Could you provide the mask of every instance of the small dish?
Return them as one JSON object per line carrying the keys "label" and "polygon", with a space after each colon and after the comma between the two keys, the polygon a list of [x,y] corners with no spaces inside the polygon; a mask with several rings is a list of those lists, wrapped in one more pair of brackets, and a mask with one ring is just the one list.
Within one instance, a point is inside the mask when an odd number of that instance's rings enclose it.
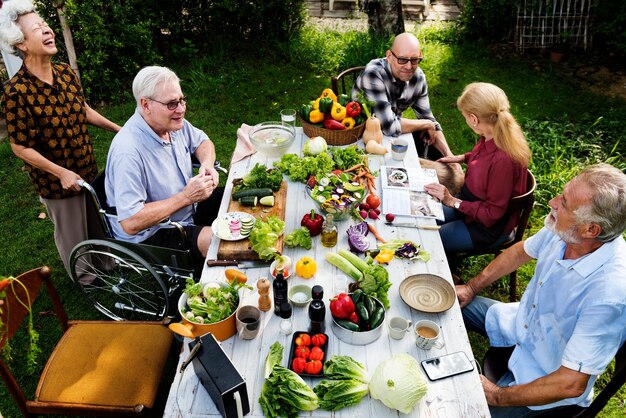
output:
{"label": "small dish", "polygon": [[248,237],[252,228],[247,229],[245,224],[254,223],[256,217],[244,212],[227,212],[225,215],[215,219],[211,226],[214,235],[222,240],[229,241],[237,241]]}
{"label": "small dish", "polygon": [[[276,268],[277,262],[276,260],[272,262],[270,266],[270,273],[273,278],[277,277],[276,276]],[[283,274],[284,278],[287,279],[291,276],[291,271],[290,273],[289,269],[284,269]]]}
{"label": "small dish", "polygon": [[300,285],[291,286],[288,291],[288,298],[291,303],[295,306],[299,307],[303,307],[307,305],[312,299],[312,290],[311,286],[304,284],[298,284]]}
{"label": "small dish", "polygon": [[[295,353],[297,346],[296,341],[299,336],[303,334],[308,334],[311,338],[315,334],[305,331],[297,331],[293,333],[292,342],[290,346],[290,351],[288,363],[288,368],[293,371],[293,361],[296,356]],[[324,354],[321,361],[323,366],[328,356],[327,354],[329,339],[327,334],[323,334],[325,338],[324,344],[320,346]],[[318,374],[313,374],[304,372],[298,373],[299,376],[304,377],[309,377],[320,378],[324,376],[323,370]],[[315,346],[311,343],[308,347],[311,348]]]}
{"label": "small dish", "polygon": [[401,297],[406,304],[415,309],[423,312],[434,313],[438,313],[446,311],[453,305],[456,298],[456,294],[452,285],[446,280],[439,276],[431,274],[417,274],[408,277],[402,281],[399,288],[399,292]]}

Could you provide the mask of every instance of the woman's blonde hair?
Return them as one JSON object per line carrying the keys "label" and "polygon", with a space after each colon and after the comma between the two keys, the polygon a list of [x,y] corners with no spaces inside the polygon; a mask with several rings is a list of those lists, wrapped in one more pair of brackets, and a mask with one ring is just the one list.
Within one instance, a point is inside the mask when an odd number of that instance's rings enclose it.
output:
{"label": "woman's blonde hair", "polygon": [[481,122],[494,125],[494,142],[498,148],[502,149],[511,159],[523,166],[527,167],[529,163],[531,152],[520,126],[510,112],[510,104],[504,91],[497,86],[489,83],[471,83],[465,87],[462,94],[457,100],[457,107],[463,112],[475,115]]}

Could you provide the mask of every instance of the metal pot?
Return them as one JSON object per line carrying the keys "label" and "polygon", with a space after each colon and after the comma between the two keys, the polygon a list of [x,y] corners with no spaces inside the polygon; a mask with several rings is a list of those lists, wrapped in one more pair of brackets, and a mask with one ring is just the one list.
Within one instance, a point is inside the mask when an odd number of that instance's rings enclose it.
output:
{"label": "metal pot", "polygon": [[[221,321],[208,324],[201,324],[190,321],[184,315],[183,311],[187,305],[188,294],[183,293],[179,299],[178,304],[178,309],[182,319],[183,323],[173,323],[169,325],[170,330],[186,338],[193,338],[210,333],[219,341],[225,340],[236,334],[236,320],[235,318],[236,310],[229,316]],[[219,282],[220,286],[227,287],[227,283]],[[241,301],[241,297],[239,295],[238,307]]]}
{"label": "metal pot", "polygon": [[[333,333],[342,341],[354,345],[364,345],[369,344],[377,340],[381,336],[384,326],[386,315],[386,309],[384,312],[383,321],[374,329],[367,331],[352,331],[340,326],[331,315]],[[372,297],[377,305],[384,308],[382,303],[377,299]]]}

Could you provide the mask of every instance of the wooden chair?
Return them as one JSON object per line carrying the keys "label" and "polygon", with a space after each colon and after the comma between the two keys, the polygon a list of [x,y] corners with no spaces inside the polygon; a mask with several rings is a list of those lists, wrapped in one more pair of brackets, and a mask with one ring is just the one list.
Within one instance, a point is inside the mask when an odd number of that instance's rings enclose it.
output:
{"label": "wooden chair", "polygon": [[[31,417],[42,414],[85,415],[103,415],[118,416],[122,414],[147,412],[154,406],[166,362],[172,350],[174,339],[173,334],[160,322],[69,321],[50,276],[50,268],[42,267],[21,274],[18,278],[28,291],[31,307],[44,284],[52,301],[54,311],[64,333],[50,356],[40,377],[33,400],[28,400],[3,358],[0,358],[0,374],[24,416]],[[26,289],[14,282],[6,290],[6,298],[1,319],[8,327],[8,331],[0,342],[0,349],[13,337],[28,315],[28,311],[18,300],[27,301]],[[13,356],[19,355],[15,350]]]}
{"label": "wooden chair", "polygon": [[[626,382],[626,343],[618,351],[615,357],[615,369],[612,377],[607,384],[600,392],[596,394],[595,398],[589,407],[585,408],[577,406],[569,406],[559,410],[546,412],[539,415],[539,417],[550,418],[592,418],[598,415],[602,410],[609,400]],[[513,350],[513,347],[490,347],[486,352],[483,364],[483,372],[486,377],[493,382],[497,382],[508,370],[508,360]]]}
{"label": "wooden chair", "polygon": [[[474,249],[456,253],[451,253],[447,254],[451,270],[453,273],[457,270],[460,263],[465,258],[478,255],[493,254],[495,258],[501,252],[515,244],[522,241],[534,203],[534,193],[536,186],[536,181],[534,176],[528,169],[527,182],[527,192],[511,199],[505,216],[513,216],[519,212],[519,220],[517,225],[515,226],[512,238],[499,245]],[[516,293],[517,281],[517,269],[509,275],[509,298],[511,302],[516,301],[517,297]]]}
{"label": "wooden chair", "polygon": [[[356,67],[348,68],[337,75],[331,78],[331,83],[333,92],[337,95],[342,94],[346,94],[350,95],[351,90],[361,72],[365,69],[365,66],[358,66]],[[346,89],[346,76],[351,76],[347,78],[353,82],[350,84],[348,84],[348,89]],[[338,88],[341,87],[341,90]]]}

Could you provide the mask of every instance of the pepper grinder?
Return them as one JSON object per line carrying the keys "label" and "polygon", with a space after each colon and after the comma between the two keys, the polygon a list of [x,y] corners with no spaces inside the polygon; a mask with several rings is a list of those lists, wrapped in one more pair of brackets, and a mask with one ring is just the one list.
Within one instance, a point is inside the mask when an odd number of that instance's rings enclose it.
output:
{"label": "pepper grinder", "polygon": [[258,308],[262,311],[267,311],[271,309],[272,303],[269,295],[270,283],[267,278],[263,277],[257,281],[257,287],[259,295],[258,304]]}

